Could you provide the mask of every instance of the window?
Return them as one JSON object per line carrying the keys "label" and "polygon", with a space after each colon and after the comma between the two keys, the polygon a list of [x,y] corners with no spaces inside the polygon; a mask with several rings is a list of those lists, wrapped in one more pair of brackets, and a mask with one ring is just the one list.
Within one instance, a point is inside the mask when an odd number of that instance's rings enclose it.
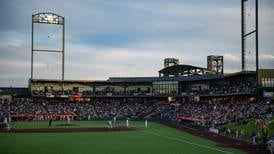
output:
{"label": "window", "polygon": [[178,82],[176,81],[156,81],[154,82],[153,83],[153,89],[154,93],[161,94],[174,94],[178,93]]}
{"label": "window", "polygon": [[271,78],[264,78],[263,76],[262,81],[262,87],[274,87],[274,78],[273,77]]}

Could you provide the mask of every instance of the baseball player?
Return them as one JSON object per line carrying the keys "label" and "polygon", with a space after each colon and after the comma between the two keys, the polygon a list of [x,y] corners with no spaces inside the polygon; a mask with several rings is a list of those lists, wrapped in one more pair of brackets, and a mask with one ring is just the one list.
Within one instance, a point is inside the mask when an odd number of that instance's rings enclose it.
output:
{"label": "baseball player", "polygon": [[267,143],[267,149],[271,152],[269,153],[274,154],[274,135],[272,135],[272,137]]}
{"label": "baseball player", "polygon": [[115,124],[116,122],[116,116],[114,116],[113,121]]}
{"label": "baseball player", "polygon": [[70,124],[70,118],[71,117],[67,116],[67,124]]}
{"label": "baseball player", "polygon": [[145,128],[149,127],[148,126],[148,122],[149,121],[145,120]]}
{"label": "baseball player", "polygon": [[52,118],[50,116],[49,120],[48,127],[51,127],[52,123]]}
{"label": "baseball player", "polygon": [[129,120],[127,118],[126,123],[126,127],[129,127]]}
{"label": "baseball player", "polygon": [[8,118],[6,116],[4,119],[4,123],[6,126],[7,130],[10,130],[9,121],[8,123]]}
{"label": "baseball player", "polygon": [[10,114],[8,120],[8,121],[10,125],[12,120]]}
{"label": "baseball player", "polygon": [[251,138],[252,136],[252,142],[255,146],[257,144],[256,141],[257,136],[257,132],[254,130],[252,133]]}
{"label": "baseball player", "polygon": [[108,128],[113,128],[112,123],[112,121],[110,119],[108,122]]}
{"label": "baseball player", "polygon": [[8,125],[7,124],[8,122],[6,121],[8,121],[6,116],[4,119],[4,124]]}

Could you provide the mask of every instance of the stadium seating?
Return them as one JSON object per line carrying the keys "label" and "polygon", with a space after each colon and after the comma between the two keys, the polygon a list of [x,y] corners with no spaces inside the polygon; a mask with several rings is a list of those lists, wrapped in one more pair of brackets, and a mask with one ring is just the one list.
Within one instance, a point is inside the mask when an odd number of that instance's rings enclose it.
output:
{"label": "stadium seating", "polygon": [[[74,120],[85,120],[95,118],[107,118],[109,119],[114,117],[129,118],[175,120],[179,120],[178,117],[190,117],[198,120],[193,123],[207,127],[218,127],[231,122],[244,122],[252,118],[267,114],[274,114],[274,106],[273,102],[267,103],[264,101],[256,102],[242,99],[220,100],[210,100],[203,102],[183,102],[179,100],[170,104],[160,99],[144,98],[126,99],[111,99],[107,98],[101,99],[97,99],[87,102],[71,102],[58,99],[49,100],[47,99],[39,99],[22,98],[18,99],[13,99],[12,101],[2,100],[0,102],[0,120],[3,120],[5,116],[12,115],[55,115],[74,114],[78,116]],[[30,120],[36,120],[35,118]]]}

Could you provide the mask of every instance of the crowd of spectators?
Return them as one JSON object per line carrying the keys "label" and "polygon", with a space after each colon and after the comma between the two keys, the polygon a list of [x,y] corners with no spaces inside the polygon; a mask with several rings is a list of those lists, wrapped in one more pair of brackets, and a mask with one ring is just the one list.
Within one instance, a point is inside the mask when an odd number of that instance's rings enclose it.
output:
{"label": "crowd of spectators", "polygon": [[181,106],[180,105],[179,111],[180,115],[186,116],[198,119],[200,119],[200,124],[201,124],[208,127],[216,127],[225,124],[233,122],[239,122],[244,123],[248,121],[249,119],[258,117],[262,115],[264,115],[268,113],[274,113],[274,105],[260,102],[261,103],[249,102],[250,101],[244,102],[239,102],[235,101],[235,102],[201,102],[197,104],[185,104]]}
{"label": "crowd of spectators", "polygon": [[7,102],[9,105],[9,110],[11,115],[18,114],[47,114],[47,112],[45,108],[40,104],[42,103],[38,103],[34,101],[33,100],[33,99],[26,98],[24,99],[14,99],[14,101]]}
{"label": "crowd of spectators", "polygon": [[239,93],[246,94],[256,93],[256,85],[255,85],[250,82],[245,82],[247,83],[237,84],[224,84],[220,85],[216,84],[209,85],[208,88],[202,88],[190,91],[185,94],[194,95],[206,96],[211,95],[216,95],[239,94]]}
{"label": "crowd of spectators", "polygon": [[9,114],[10,108],[10,101],[9,101],[6,99],[2,99],[0,105],[0,119],[1,121],[0,122],[3,122],[4,118]]}
{"label": "crowd of spectators", "polygon": [[[237,84],[239,85],[235,84],[231,84],[219,86],[218,85],[212,86],[211,86],[209,91],[212,93],[220,94],[237,93],[241,92],[242,93],[247,93],[256,92],[255,89],[256,89],[256,85],[255,85],[250,82],[245,82],[247,83]],[[234,86],[231,86],[232,85]]]}
{"label": "crowd of spectators", "polygon": [[196,124],[208,127],[217,127],[232,122],[245,122],[250,119],[256,117],[267,114],[274,114],[274,102],[257,101],[246,99],[225,99],[209,100],[197,102],[185,102],[178,100],[171,103],[164,100],[148,98],[125,99],[110,99],[106,98],[102,99],[96,99],[86,102],[73,102],[63,99],[40,99],[20,98],[18,99],[14,99],[10,101],[6,100],[0,100],[0,120],[3,120],[5,116],[23,114],[25,115],[30,114],[43,114],[47,115],[60,114],[70,114],[77,115],[76,119],[83,120],[88,120],[94,118],[109,118],[118,117],[130,118],[161,119],[178,120],[177,117],[190,117],[199,120],[194,121]]}

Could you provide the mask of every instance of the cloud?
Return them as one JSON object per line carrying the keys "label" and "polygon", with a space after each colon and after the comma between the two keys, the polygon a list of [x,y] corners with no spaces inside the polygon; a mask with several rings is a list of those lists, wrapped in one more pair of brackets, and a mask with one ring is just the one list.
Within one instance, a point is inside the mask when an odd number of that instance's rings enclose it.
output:
{"label": "cloud", "polygon": [[[66,17],[65,77],[71,79],[106,79],[111,76],[158,76],[157,71],[163,67],[163,59],[167,57],[172,57],[179,58],[181,63],[206,67],[206,55],[223,55],[225,59],[225,72],[234,72],[240,70],[240,64],[241,60],[240,55],[240,1],[224,1],[214,0],[206,1],[202,0],[186,1],[168,1],[164,0],[152,1],[141,0],[139,1],[127,1],[121,0],[109,1],[93,0],[77,2],[72,0],[64,1],[13,1],[3,0],[0,6],[0,16],[4,22],[0,26],[0,61],[3,63],[11,63],[8,67],[5,64],[5,72],[0,75],[0,82],[13,83],[8,81],[9,76],[14,77],[14,85],[23,82],[27,86],[27,80],[29,76],[31,23],[30,20],[31,14],[46,11],[55,12]],[[274,22],[272,18],[274,4],[272,0],[260,1],[260,30],[260,64],[263,67],[273,68],[273,58],[271,58],[272,52],[262,52],[274,50],[273,38],[274,34],[273,26]],[[41,77],[48,77],[55,78],[60,76],[60,56],[56,55],[36,54],[35,59],[38,66],[35,67]],[[248,62],[253,63],[253,58]]]}
{"label": "cloud", "polygon": [[[155,56],[155,53],[149,50],[137,50],[133,48],[121,48],[97,47],[78,45],[70,45],[66,66],[68,74],[67,78],[72,78],[74,77],[84,79],[90,78],[88,79],[95,79],[93,78],[102,79],[106,79],[112,76],[153,76],[158,75],[158,70],[162,68],[163,63],[163,59],[172,55],[178,55],[174,57],[179,57],[179,54],[170,52],[157,52],[157,56]],[[81,63],[79,63],[79,59],[81,59]],[[76,74],[71,72],[78,72]]]}
{"label": "cloud", "polygon": [[[1,59],[0,64],[0,69],[1,75],[0,77],[3,78],[15,77],[26,78],[29,76],[30,76],[30,61],[14,61]],[[47,67],[47,64],[39,62],[35,62],[37,63],[34,63],[34,68],[37,69],[41,69]]]}
{"label": "cloud", "polygon": [[259,56],[259,60],[260,68],[263,69],[274,69],[274,55],[272,54],[262,54]]}
{"label": "cloud", "polygon": [[241,60],[239,56],[237,56],[230,54],[225,54],[223,55],[224,57],[225,62],[239,62]]}
{"label": "cloud", "polygon": [[224,72],[224,74],[228,74],[238,72],[240,70],[236,69],[225,69]]}
{"label": "cloud", "polygon": [[[261,54],[260,57],[261,60],[270,60],[274,61],[274,55],[270,54]],[[273,67],[274,67],[274,66],[273,65]]]}

